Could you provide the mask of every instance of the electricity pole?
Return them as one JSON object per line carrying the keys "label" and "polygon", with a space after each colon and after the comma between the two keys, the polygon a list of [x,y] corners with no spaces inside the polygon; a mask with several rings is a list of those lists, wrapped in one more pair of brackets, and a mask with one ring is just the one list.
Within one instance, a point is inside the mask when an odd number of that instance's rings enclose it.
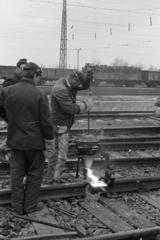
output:
{"label": "electricity pole", "polygon": [[79,71],[79,51],[82,50],[81,48],[77,49],[76,47],[77,53],[77,68]]}
{"label": "electricity pole", "polygon": [[62,18],[61,31],[60,49],[60,55],[59,64],[59,68],[67,68],[67,0],[63,0]]}

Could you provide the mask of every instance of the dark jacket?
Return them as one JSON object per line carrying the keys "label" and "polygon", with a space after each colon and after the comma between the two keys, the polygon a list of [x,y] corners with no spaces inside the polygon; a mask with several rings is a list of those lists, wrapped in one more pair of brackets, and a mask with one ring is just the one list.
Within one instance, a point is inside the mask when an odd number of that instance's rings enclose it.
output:
{"label": "dark jacket", "polygon": [[31,150],[42,149],[44,148],[44,139],[50,140],[53,139],[53,130],[49,108],[49,104],[47,96],[44,92],[34,86],[32,79],[26,79],[24,78],[18,83],[8,87],[2,89],[0,96],[0,106],[4,105],[7,114],[8,122],[8,130],[7,143],[11,148],[20,150],[29,149]]}
{"label": "dark jacket", "polygon": [[[14,84],[19,82],[21,78],[21,76],[15,73],[11,74],[3,83],[3,87],[8,87],[6,86],[14,85]],[[0,106],[0,117],[7,122],[8,122],[8,121],[5,109],[4,107]]]}
{"label": "dark jacket", "polygon": [[10,75],[3,83],[3,87],[5,87],[16,84],[16,83],[20,82],[21,78],[21,75],[14,73]]}
{"label": "dark jacket", "polygon": [[52,120],[54,125],[64,126],[68,126],[69,128],[73,125],[74,121],[74,114],[76,114],[80,112],[80,110],[77,104],[76,103],[76,96],[79,90],[86,90],[89,88],[90,84],[90,76],[88,73],[86,76],[86,81],[82,84],[82,88],[80,89],[76,88],[78,89],[71,90],[67,85],[65,78],[62,78],[57,81],[53,88],[51,92],[51,102]]}
{"label": "dark jacket", "polygon": [[75,96],[73,94],[71,90],[67,85],[65,78],[62,78],[58,80],[52,89],[51,94],[51,104],[52,120],[54,125],[65,126],[71,127],[73,123],[74,119],[74,114],[76,114],[80,112],[80,110],[76,102]]}

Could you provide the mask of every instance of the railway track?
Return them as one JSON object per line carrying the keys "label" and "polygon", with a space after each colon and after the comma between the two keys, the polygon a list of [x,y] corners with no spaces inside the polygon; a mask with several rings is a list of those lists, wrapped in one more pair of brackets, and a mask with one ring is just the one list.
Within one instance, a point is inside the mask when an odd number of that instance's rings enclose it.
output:
{"label": "railway track", "polygon": [[[153,116],[154,111],[129,111],[131,112],[125,111],[113,111],[115,112],[109,111],[91,111],[90,114],[90,118],[94,119],[95,118],[99,118],[97,119],[104,118],[135,118],[148,117]],[[88,118],[88,114],[82,114],[80,115],[76,115],[76,118],[79,119],[83,119]]]}
{"label": "railway track", "polygon": [[[116,87],[102,86],[96,87],[92,86],[92,94],[96,96],[116,96],[120,95],[129,96],[159,96],[159,88],[150,88],[138,87],[132,88],[120,87]],[[45,85],[41,86],[38,86],[36,87],[42,90],[47,94],[49,95],[50,94],[52,89],[52,85]],[[78,95],[83,95],[88,93],[87,89],[86,91],[79,91]],[[2,88],[2,84],[0,84],[0,92]]]}
{"label": "railway track", "polygon": [[[98,96],[115,96],[119,95],[132,96],[159,96],[159,88],[128,88],[106,87],[92,87],[92,94]],[[51,92],[51,87],[49,86],[41,86],[37,87],[39,88],[46,92],[46,94],[50,94]],[[78,95],[82,95],[87,94],[87,91],[79,91]]]}
{"label": "railway track", "polygon": [[[102,128],[104,136],[106,136],[110,134],[135,134],[139,133],[144,134],[159,134],[160,132],[160,127],[158,126],[133,126],[119,127],[115,126],[117,127],[108,126],[107,128]],[[85,133],[86,135],[88,132],[88,128],[72,128],[70,131],[70,135],[73,136],[78,136]],[[2,128],[4,128],[4,126],[3,125],[0,131],[0,137],[6,137],[7,135],[7,130]],[[90,134],[94,134],[92,135],[98,134],[98,133],[100,129],[98,128],[90,128]]]}
{"label": "railway track", "polygon": [[[63,210],[68,210],[64,208],[64,206],[68,207],[68,203],[65,198],[65,205],[58,210],[57,215],[51,215],[55,213],[56,202],[62,206],[59,201],[52,198],[49,202],[45,202],[45,208],[40,212],[33,213],[25,217],[30,217],[30,221],[33,225],[37,234],[33,236],[26,236],[22,238],[12,238],[12,240],[19,239],[23,239],[27,240],[32,239],[60,239],[65,238],[74,240],[78,237],[84,240],[94,240],[111,239],[115,240],[126,239],[130,240],[133,239],[137,240],[141,238],[145,240],[158,240],[160,236],[160,227],[157,226],[158,222],[154,221],[153,222],[150,218],[146,218],[145,210],[143,213],[139,213],[137,206],[134,210],[130,207],[134,202],[134,197],[136,201],[144,205],[144,201],[151,207],[156,209],[160,209],[159,197],[153,194],[141,192],[142,193],[136,193],[131,197],[124,194],[118,198],[115,198],[114,195],[110,195],[107,199],[104,195],[100,196],[92,195],[88,194],[85,199],[80,198],[76,200],[76,204],[69,200],[69,203],[73,203],[72,204],[69,212],[63,213]],[[67,227],[67,229],[70,222],[74,223],[70,232],[62,230],[57,233],[57,227],[46,226],[47,223],[56,223],[59,219],[58,228],[62,226]],[[45,225],[40,224],[35,224],[34,219],[42,220],[45,221]],[[66,215],[72,214],[72,213],[76,215],[76,220],[72,220],[75,218],[72,215],[67,217]],[[78,224],[79,233],[75,230],[75,225]],[[73,212],[72,206],[74,210],[76,205],[77,213]],[[63,219],[66,219],[65,226]],[[87,235],[93,235],[90,237]],[[99,234],[102,232],[104,234]],[[63,186],[60,186],[61,189]],[[47,199],[47,196],[44,197]]]}
{"label": "railway track", "polygon": [[[99,144],[102,150],[118,150],[137,149],[144,149],[151,148],[155,149],[159,148],[160,134],[160,130],[159,126],[151,126],[139,127],[135,126],[137,127],[113,127],[103,128],[103,134],[100,138],[100,142]],[[74,141],[75,137],[84,134],[82,133],[87,133],[88,129],[71,129],[71,142]],[[7,133],[7,129],[0,131],[0,137],[6,137]],[[90,133],[92,134],[96,133],[99,129],[90,129]],[[73,142],[70,147],[71,148],[75,151],[74,147],[75,143]],[[141,134],[141,136],[132,136],[132,134]],[[152,135],[147,135],[150,134]]]}
{"label": "railway track", "polygon": [[[159,195],[150,194],[150,190],[156,190],[160,188],[160,177],[137,177],[133,179],[123,178],[118,178],[113,181],[107,189],[107,198],[104,189],[94,188],[86,182],[81,183],[63,184],[59,186],[43,186],[41,189],[41,199],[47,202],[49,198],[55,201],[60,201],[57,199],[69,199],[84,196],[86,200],[81,201],[77,204],[88,213],[88,215],[93,217],[89,220],[85,221],[94,222],[92,219],[97,219],[97,224],[103,224],[103,227],[96,228],[95,232],[100,235],[96,236],[91,233],[91,236],[85,235],[80,239],[87,240],[94,240],[111,239],[115,240],[126,239],[160,240],[160,227],[158,227],[158,223],[149,218],[146,219],[145,212],[141,214],[130,208],[130,204],[139,201],[146,204],[153,210],[153,208],[160,210],[160,202]],[[139,127],[125,127],[121,128],[117,127],[110,127],[103,130],[104,135],[100,142],[102,149],[106,150],[113,156],[110,160],[114,166],[147,166],[145,165],[154,166],[159,165],[159,157],[120,158],[114,158],[114,149],[116,144],[118,150],[123,150],[122,145],[126,145],[126,148],[135,146],[136,152],[140,149],[152,148],[159,148],[158,143],[160,139],[160,131],[158,126],[151,126]],[[36,226],[37,235],[25,237],[26,240],[33,239],[60,239],[64,238],[77,239],[77,231],[68,232],[64,231],[57,233],[57,230],[53,232],[53,227],[46,231],[46,227],[41,225]],[[11,202],[11,193],[9,189],[2,189],[0,192],[0,204],[2,205]],[[74,159],[70,159],[66,165],[66,169],[75,171],[77,168],[77,161]],[[122,195],[127,192],[131,192],[134,195],[136,190],[136,201],[132,197],[125,196],[128,202],[120,201],[123,199],[114,196]],[[105,160],[96,159],[93,164],[93,168],[104,168]],[[87,129],[73,129],[71,132],[71,137],[87,132]],[[0,165],[0,172],[9,171],[9,165],[2,163]],[[0,137],[5,137],[8,131],[4,130],[0,132]],[[89,227],[85,228],[85,225],[82,220],[83,230],[88,231],[92,231]],[[39,216],[43,213],[37,213],[36,217],[44,220],[44,216]],[[100,228],[109,232],[106,234],[100,234]],[[47,221],[53,221],[52,217],[47,217]],[[95,133],[99,129],[90,129]],[[80,170],[83,166],[80,160]],[[141,134],[141,136],[133,136],[137,134]],[[94,199],[94,196],[98,196],[98,199]],[[97,194],[103,193],[101,197]],[[88,190],[90,198],[88,200]],[[22,239],[20,238],[12,238],[15,239]],[[68,223],[71,219],[67,221]]]}

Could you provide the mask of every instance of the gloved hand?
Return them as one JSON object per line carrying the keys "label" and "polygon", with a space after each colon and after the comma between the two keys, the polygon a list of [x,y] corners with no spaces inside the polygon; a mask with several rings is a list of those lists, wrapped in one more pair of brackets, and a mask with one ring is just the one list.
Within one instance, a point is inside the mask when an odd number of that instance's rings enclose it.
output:
{"label": "gloved hand", "polygon": [[79,102],[77,102],[75,103],[79,106],[80,110],[79,114],[85,113],[91,110],[91,109],[93,105],[93,100],[91,96],[86,97],[83,101]]}
{"label": "gloved hand", "polygon": [[155,104],[155,106],[160,107],[160,98],[158,98]]}
{"label": "gloved hand", "polygon": [[45,158],[52,158],[54,154],[55,150],[55,143],[54,139],[50,140],[46,140],[45,138],[45,150],[43,152]]}
{"label": "gloved hand", "polygon": [[85,98],[84,101],[86,105],[85,113],[86,112],[87,112],[91,110],[93,106],[93,100],[91,96],[89,96]]}
{"label": "gloved hand", "polygon": [[82,102],[77,102],[75,103],[79,106],[80,110],[79,114],[81,114],[85,113],[86,105],[84,101],[80,101]]}
{"label": "gloved hand", "polygon": [[160,118],[160,110],[158,108],[154,113],[154,117]]}

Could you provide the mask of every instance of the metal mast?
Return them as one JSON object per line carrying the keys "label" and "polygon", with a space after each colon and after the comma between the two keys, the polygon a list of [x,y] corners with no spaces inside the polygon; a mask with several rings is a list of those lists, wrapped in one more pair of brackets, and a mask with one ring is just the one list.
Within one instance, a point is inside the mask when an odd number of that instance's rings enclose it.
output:
{"label": "metal mast", "polygon": [[79,51],[82,50],[81,48],[77,49],[76,47],[77,53],[77,68],[79,71]]}
{"label": "metal mast", "polygon": [[60,55],[59,64],[59,68],[67,68],[67,0],[63,0],[62,18],[61,31],[60,49]]}

